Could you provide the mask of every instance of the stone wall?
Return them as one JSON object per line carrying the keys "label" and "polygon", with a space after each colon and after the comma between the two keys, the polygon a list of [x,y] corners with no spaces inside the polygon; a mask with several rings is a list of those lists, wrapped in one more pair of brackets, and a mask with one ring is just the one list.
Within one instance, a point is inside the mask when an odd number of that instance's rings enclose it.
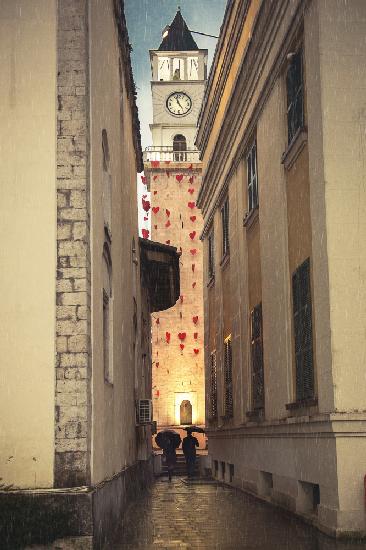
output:
{"label": "stone wall", "polygon": [[90,477],[88,423],[90,412],[90,238],[89,209],[89,131],[88,108],[89,101],[88,78],[88,2],[84,0],[58,0],[58,22],[57,43],[58,65],[57,90],[58,95],[57,142],[57,280],[56,296],[57,311],[56,334],[57,338],[56,349],[55,442],[55,487],[88,485]]}

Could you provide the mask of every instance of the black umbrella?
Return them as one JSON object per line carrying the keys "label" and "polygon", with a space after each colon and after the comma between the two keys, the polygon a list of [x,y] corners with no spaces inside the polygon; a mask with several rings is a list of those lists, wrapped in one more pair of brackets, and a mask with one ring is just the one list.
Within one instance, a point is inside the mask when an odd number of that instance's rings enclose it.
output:
{"label": "black umbrella", "polygon": [[156,435],[155,440],[156,444],[162,449],[167,448],[165,447],[173,446],[174,449],[178,448],[181,442],[181,438],[178,432],[177,432],[173,430],[165,430],[161,431]]}
{"label": "black umbrella", "polygon": [[202,433],[206,432],[200,427],[192,425],[192,426],[185,427],[184,430],[188,432],[193,432]]}

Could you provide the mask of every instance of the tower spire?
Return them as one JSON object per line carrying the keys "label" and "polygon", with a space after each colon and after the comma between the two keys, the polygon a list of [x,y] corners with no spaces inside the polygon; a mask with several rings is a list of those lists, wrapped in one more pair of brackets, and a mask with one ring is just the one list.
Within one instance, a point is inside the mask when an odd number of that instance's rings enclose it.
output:
{"label": "tower spire", "polygon": [[170,26],[167,26],[163,35],[164,36],[163,40],[158,49],[161,51],[191,51],[199,49],[182,15],[180,6],[178,6],[177,12]]}

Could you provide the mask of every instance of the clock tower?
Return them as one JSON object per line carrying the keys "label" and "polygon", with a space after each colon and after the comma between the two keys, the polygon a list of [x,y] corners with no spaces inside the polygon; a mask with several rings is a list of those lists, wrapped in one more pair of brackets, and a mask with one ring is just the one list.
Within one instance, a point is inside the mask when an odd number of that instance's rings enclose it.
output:
{"label": "clock tower", "polygon": [[207,50],[199,49],[181,14],[179,9],[171,25],[166,27],[163,32],[163,40],[158,50],[150,50],[150,56],[152,72],[151,86],[153,103],[153,122],[150,126],[154,146],[172,146],[176,135],[184,136],[187,150],[194,148],[194,141],[197,128],[197,121],[202,102],[207,74]]}
{"label": "clock tower", "polygon": [[174,307],[154,314],[152,319],[153,393],[154,418],[160,429],[173,427],[177,430],[190,424],[205,425],[204,380],[204,339],[202,271],[203,259],[202,243],[199,239],[203,226],[202,216],[195,204],[201,182],[201,165],[198,152],[194,145],[198,117],[202,102],[207,76],[207,50],[199,49],[178,8],[175,18],[163,31],[163,39],[158,49],[150,51],[152,77],[151,84],[153,107],[151,130],[153,144],[144,151],[144,177],[152,199],[147,203],[143,202],[146,214],[145,219],[151,216],[151,239],[177,248],[180,252],[180,298]]}

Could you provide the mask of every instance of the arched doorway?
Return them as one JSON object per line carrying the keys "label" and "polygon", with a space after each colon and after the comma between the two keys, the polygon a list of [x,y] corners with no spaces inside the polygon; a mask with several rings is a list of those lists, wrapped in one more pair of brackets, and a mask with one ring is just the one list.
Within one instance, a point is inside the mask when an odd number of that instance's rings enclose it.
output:
{"label": "arched doorway", "polygon": [[181,425],[186,424],[192,424],[192,406],[190,401],[188,400],[183,400],[180,406],[180,423]]}
{"label": "arched doorway", "polygon": [[177,162],[182,162],[187,160],[187,144],[185,136],[182,135],[182,134],[178,134],[174,136],[173,143],[173,149],[174,155],[173,153],[174,161]]}

